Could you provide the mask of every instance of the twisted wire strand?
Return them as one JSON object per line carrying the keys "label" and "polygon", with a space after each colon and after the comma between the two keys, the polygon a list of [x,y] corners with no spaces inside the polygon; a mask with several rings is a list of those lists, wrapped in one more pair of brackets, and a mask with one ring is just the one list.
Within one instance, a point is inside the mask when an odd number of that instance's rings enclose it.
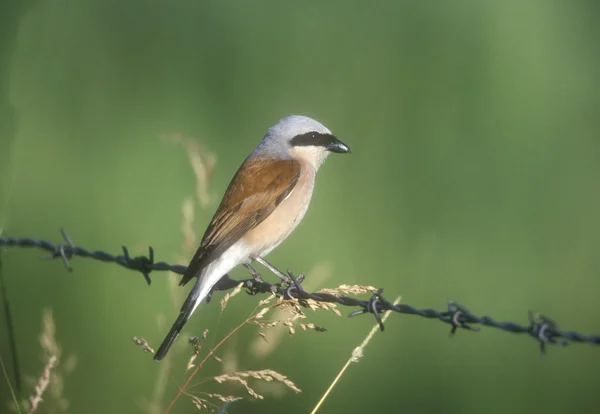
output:
{"label": "twisted wire strand", "polygon": [[[368,313],[374,315],[383,332],[384,327],[379,314],[389,310],[403,314],[414,315],[430,319],[436,319],[451,326],[450,337],[460,328],[464,330],[479,331],[478,325],[486,326],[517,334],[525,334],[539,342],[541,354],[545,354],[547,345],[553,344],[565,346],[570,342],[600,345],[600,335],[584,335],[577,332],[560,330],[555,322],[546,316],[529,312],[529,325],[523,325],[508,321],[497,321],[489,316],[477,316],[458,303],[450,301],[446,310],[440,311],[433,309],[419,309],[407,304],[394,304],[383,297],[383,288],[375,292],[369,300],[362,300],[354,297],[321,292],[310,293],[304,290],[301,285],[304,275],[295,276],[289,269],[287,274],[292,282],[271,284],[260,279],[251,278],[238,280],[233,279],[226,275],[213,287],[213,291],[220,291],[232,289],[242,283],[249,294],[272,293],[282,296],[287,299],[296,298],[302,305],[309,299],[319,302],[335,303],[340,305],[361,308],[349,314],[350,317]],[[43,258],[54,259],[60,257],[67,270],[72,271],[70,260],[73,256],[85,257],[106,262],[114,262],[125,268],[142,273],[147,284],[151,285],[150,272],[155,271],[170,271],[182,275],[187,267],[183,265],[175,265],[164,262],[154,262],[154,250],[150,246],[148,256],[131,257],[126,247],[122,247],[123,255],[115,255],[99,250],[92,251],[75,245],[65,230],[60,229],[65,243],[56,244],[45,240],[29,238],[0,237],[0,246],[37,248],[50,252]]]}

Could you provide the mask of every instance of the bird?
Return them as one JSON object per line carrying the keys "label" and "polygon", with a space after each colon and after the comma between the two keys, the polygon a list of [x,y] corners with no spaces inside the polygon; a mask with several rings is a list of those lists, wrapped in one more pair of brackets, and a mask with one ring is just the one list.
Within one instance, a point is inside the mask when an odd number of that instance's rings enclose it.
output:
{"label": "bird", "polygon": [[281,119],[267,130],[262,140],[241,165],[233,177],[217,209],[204,234],[200,245],[183,274],[179,285],[183,286],[195,278],[195,283],[183,305],[176,320],[154,356],[154,360],[159,361],[164,358],[186,323],[201,302],[210,295],[215,284],[236,266],[243,265],[256,277],[257,273],[250,264],[256,261],[282,277],[286,277],[263,258],[288,237],[302,220],[309,206],[313,191],[317,172],[330,153],[351,153],[350,148],[321,123],[309,117],[300,115],[291,115]]}

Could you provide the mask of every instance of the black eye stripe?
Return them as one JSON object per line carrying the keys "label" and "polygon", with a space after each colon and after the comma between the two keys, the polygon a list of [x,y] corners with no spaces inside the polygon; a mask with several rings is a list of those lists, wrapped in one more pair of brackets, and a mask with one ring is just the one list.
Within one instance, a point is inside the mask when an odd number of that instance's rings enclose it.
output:
{"label": "black eye stripe", "polygon": [[332,144],[338,141],[337,138],[330,134],[324,134],[313,131],[304,134],[298,135],[292,138],[290,142],[292,146],[314,146],[327,147]]}

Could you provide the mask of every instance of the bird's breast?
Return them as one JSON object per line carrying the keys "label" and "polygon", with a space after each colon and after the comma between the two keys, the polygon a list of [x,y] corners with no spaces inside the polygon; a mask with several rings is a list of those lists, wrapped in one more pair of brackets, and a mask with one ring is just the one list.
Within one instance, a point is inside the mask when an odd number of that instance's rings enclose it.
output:
{"label": "bird's breast", "polygon": [[291,234],[303,218],[309,206],[313,191],[315,178],[315,171],[313,167],[309,165],[303,165],[301,174],[295,187],[288,197],[278,205],[270,215],[262,222],[244,236],[244,240],[251,249],[253,255],[262,257],[269,253]]}

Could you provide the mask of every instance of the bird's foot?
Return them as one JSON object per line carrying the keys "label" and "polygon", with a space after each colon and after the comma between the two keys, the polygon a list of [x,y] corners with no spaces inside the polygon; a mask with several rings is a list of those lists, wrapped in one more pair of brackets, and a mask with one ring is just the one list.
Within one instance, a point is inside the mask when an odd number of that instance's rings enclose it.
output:
{"label": "bird's foot", "polygon": [[288,285],[290,285],[294,283],[292,278],[282,272],[265,260],[265,259],[261,257],[257,257],[254,259],[264,266],[281,279],[282,282]]}
{"label": "bird's foot", "polygon": [[264,281],[259,273],[249,264],[244,264],[244,265],[254,280],[258,283],[264,283]]}

